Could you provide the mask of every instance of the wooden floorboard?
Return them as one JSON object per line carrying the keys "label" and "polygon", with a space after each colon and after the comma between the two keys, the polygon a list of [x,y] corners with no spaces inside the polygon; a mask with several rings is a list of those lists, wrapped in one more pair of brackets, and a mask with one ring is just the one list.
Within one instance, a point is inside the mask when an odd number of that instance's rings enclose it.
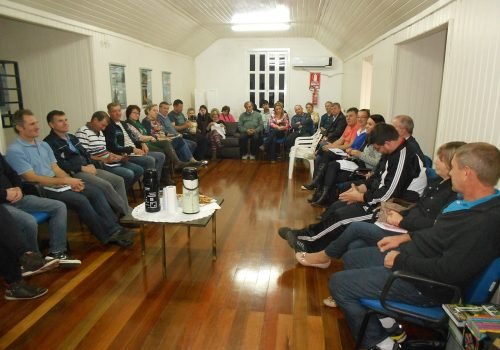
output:
{"label": "wooden floorboard", "polygon": [[200,171],[201,192],[208,195],[223,197],[225,201],[217,215],[217,261],[211,261],[211,224],[204,228],[192,228],[189,241],[185,227],[167,226],[167,278],[163,279],[161,261],[161,228],[156,225],[146,225],[146,254],[142,257],[139,239],[130,250],[102,246],[86,231],[69,233],[72,254],[82,260],[82,266],[74,270],[56,270],[30,278],[29,282],[50,288],[49,293],[42,298],[30,301],[0,301],[0,349],[286,349],[352,349],[353,341],[341,312],[324,306],[321,301],[328,296],[328,277],[343,266],[338,263],[325,270],[306,268],[296,264],[293,252],[277,234],[277,229],[282,226],[301,227],[312,222],[319,211],[305,202],[310,192],[300,191],[300,184],[308,181],[309,169],[298,163],[292,180],[287,180],[288,164],[284,162],[272,163],[259,161],[221,160]]}

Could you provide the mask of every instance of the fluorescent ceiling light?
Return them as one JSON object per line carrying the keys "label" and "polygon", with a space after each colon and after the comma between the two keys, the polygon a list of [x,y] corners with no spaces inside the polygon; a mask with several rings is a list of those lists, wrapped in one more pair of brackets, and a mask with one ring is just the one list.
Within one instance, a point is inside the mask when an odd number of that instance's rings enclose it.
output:
{"label": "fluorescent ceiling light", "polygon": [[290,16],[289,9],[282,5],[280,5],[273,9],[265,9],[258,11],[243,13],[237,13],[233,15],[231,22],[233,24],[232,29],[234,31],[284,31],[289,29]]}
{"label": "fluorescent ceiling light", "polygon": [[232,30],[238,32],[242,32],[263,31],[284,31],[289,30],[290,26],[289,24],[283,23],[251,23],[249,24],[240,24],[234,25],[232,26]]}

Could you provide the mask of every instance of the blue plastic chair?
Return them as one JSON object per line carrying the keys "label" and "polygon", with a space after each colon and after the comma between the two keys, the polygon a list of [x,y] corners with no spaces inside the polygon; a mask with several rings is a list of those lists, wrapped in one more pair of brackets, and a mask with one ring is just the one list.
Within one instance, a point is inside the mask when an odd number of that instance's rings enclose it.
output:
{"label": "blue plastic chair", "polygon": [[37,224],[41,224],[49,220],[49,214],[46,212],[40,211],[36,211],[34,212],[30,212],[31,215],[34,216],[37,222]]}
{"label": "blue plastic chair", "polygon": [[[444,339],[447,332],[447,315],[443,310],[441,305],[430,307],[425,307],[403,303],[390,301],[386,299],[392,284],[397,279],[401,279],[426,283],[440,287],[448,288],[453,291],[454,295],[450,303],[455,303],[459,302],[461,295],[461,291],[459,287],[446,284],[409,274],[399,271],[395,271],[387,281],[382,292],[380,299],[370,299],[366,298],[360,299],[360,304],[369,309],[364,318],[359,332],[355,349],[359,349],[370,317],[376,314],[381,314],[394,318],[399,321],[404,321],[428,328],[432,328],[441,333]],[[481,275],[475,279],[467,289],[463,298],[463,302],[467,304],[482,304],[488,302],[498,285],[500,278],[500,257],[495,259]],[[429,346],[442,346],[444,343],[436,342],[430,342]]]}

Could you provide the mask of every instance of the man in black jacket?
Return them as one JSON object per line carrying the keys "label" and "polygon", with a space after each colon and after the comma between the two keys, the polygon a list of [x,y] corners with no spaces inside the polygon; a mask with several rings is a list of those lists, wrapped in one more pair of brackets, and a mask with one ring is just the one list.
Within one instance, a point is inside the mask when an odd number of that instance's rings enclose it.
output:
{"label": "man in black jacket", "polygon": [[[484,143],[470,143],[460,148],[453,159],[450,173],[453,189],[460,194],[459,198],[448,205],[432,227],[413,232],[410,241],[403,244],[395,251],[396,246],[383,245],[384,254],[376,248],[366,248],[350,251],[343,256],[345,270],[334,274],[330,280],[329,287],[332,296],[344,313],[353,334],[358,334],[362,319],[367,310],[358,303],[360,298],[379,298],[384,285],[393,270],[401,270],[445,283],[459,286],[464,290],[500,253],[500,191],[494,188],[500,177],[500,152],[495,146]],[[430,289],[424,286],[398,280],[393,285],[389,296],[390,300],[419,305],[438,305],[449,301],[449,295],[444,294],[442,290]],[[376,346],[380,349],[392,349],[393,342],[377,319],[371,318],[365,334],[364,344],[367,348]]]}
{"label": "man in black jacket", "polygon": [[337,101],[329,106],[329,117],[331,118],[331,122],[328,128],[325,133],[326,138],[329,143],[332,143],[340,138],[346,127],[347,123],[345,116],[342,112],[340,104]]}
{"label": "man in black jacket", "polygon": [[290,245],[300,252],[316,252],[322,250],[342,234],[347,225],[353,222],[367,221],[372,219],[374,209],[382,202],[394,197],[413,202],[417,202],[427,183],[425,172],[421,167],[418,157],[407,147],[404,139],[400,138],[395,128],[388,124],[378,124],[373,130],[370,136],[370,141],[376,150],[383,155],[373,175],[363,184],[358,186],[352,185],[351,189],[341,194],[338,201],[333,204],[325,213],[321,222],[314,224],[303,230],[292,230],[288,228],[281,228],[279,232],[280,236],[287,239]]}
{"label": "man in black jacket", "polygon": [[53,110],[47,114],[47,122],[51,128],[50,134],[44,139],[51,147],[57,160],[58,166],[73,177],[78,178],[97,187],[105,196],[112,209],[121,216],[128,215],[131,211],[129,205],[123,178],[103,169],[97,168],[92,161],[90,156],[77,137],[69,133],[69,126],[68,119],[63,111]]}

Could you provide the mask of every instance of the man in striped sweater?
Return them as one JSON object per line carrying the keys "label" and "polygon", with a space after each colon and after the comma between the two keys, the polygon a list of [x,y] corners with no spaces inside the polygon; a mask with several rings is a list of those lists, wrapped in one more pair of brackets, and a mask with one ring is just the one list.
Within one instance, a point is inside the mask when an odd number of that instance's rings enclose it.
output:
{"label": "man in striped sweater", "polygon": [[109,152],[106,147],[106,140],[103,131],[109,123],[109,117],[107,113],[103,111],[97,111],[92,116],[90,122],[78,129],[75,135],[79,139],[80,143],[87,151],[93,160],[100,161],[104,164],[105,170],[123,178],[125,182],[125,187],[128,189],[132,188],[133,184],[142,176],[144,171],[142,167],[126,160],[123,156]]}
{"label": "man in striped sweater", "polygon": [[322,250],[331,242],[338,238],[350,222],[368,221],[372,219],[374,210],[383,202],[391,198],[399,198],[411,202],[417,202],[427,184],[426,174],[416,154],[406,145],[406,141],[398,135],[397,130],[390,124],[378,124],[371,133],[370,141],[373,146],[382,156],[380,161],[372,176],[368,178],[364,184],[358,186],[352,185],[351,189],[341,194],[338,201],[332,204],[325,213],[322,220],[318,223],[301,230],[295,230],[285,227],[279,230],[280,236],[288,241],[291,247],[300,252],[316,252]]}

